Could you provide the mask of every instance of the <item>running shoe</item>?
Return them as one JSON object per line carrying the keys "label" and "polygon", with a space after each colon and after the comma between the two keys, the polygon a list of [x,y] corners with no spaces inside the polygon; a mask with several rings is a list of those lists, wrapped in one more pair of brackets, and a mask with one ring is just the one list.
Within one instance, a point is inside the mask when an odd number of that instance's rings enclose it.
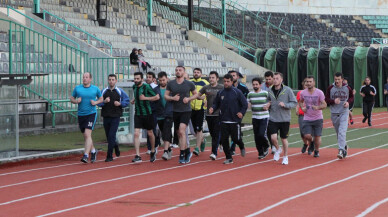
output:
{"label": "running shoe", "polygon": [[91,153],[91,163],[93,163],[97,160],[97,156],[98,150],[94,150],[96,151],[93,153]]}
{"label": "running shoe", "polygon": [[209,157],[210,157],[211,160],[216,160],[216,155],[212,153]]}
{"label": "running shoe", "polygon": [[223,147],[220,143],[219,145],[219,151],[222,152],[223,152]]}
{"label": "running shoe", "polygon": [[343,159],[344,157],[344,151],[340,149],[337,155],[337,156],[339,159]]}
{"label": "running shoe", "polygon": [[346,157],[348,154],[348,147],[349,146],[345,145],[345,151],[343,153],[343,158],[347,158]]}
{"label": "running shoe", "polygon": [[180,147],[176,144],[171,144],[170,147],[174,148],[178,148]]}
{"label": "running shoe", "polygon": [[113,147],[115,148],[115,153],[116,157],[119,157],[120,155],[120,151],[118,146]]}
{"label": "running shoe", "polygon": [[350,124],[353,125],[354,123],[353,119],[350,119]]}
{"label": "running shoe", "polygon": [[319,157],[319,151],[318,150],[314,150],[314,157],[317,157],[315,158]]}
{"label": "running shoe", "polygon": [[113,158],[107,158],[106,157],[105,162],[109,162],[113,161]]}
{"label": "running shoe", "polygon": [[231,155],[234,156],[235,155],[235,151],[231,151]]}
{"label": "running shoe", "polygon": [[193,152],[197,157],[199,154],[199,148],[197,147],[195,147],[193,151]]}
{"label": "running shoe", "polygon": [[308,151],[308,155],[311,155],[314,151],[315,147],[314,149],[314,142],[310,142],[312,143],[309,145]]}
{"label": "running shoe", "polygon": [[132,162],[137,163],[143,162],[142,161],[142,160],[140,156],[136,155],[134,159],[133,158]]}
{"label": "running shoe", "polygon": [[83,155],[82,159],[81,157],[81,162],[86,163],[88,163],[88,156],[87,155]]}
{"label": "running shoe", "polygon": [[168,160],[168,151],[164,151],[163,155],[162,156],[163,161],[164,160]]}
{"label": "running shoe", "polygon": [[[274,156],[273,160],[274,158],[274,161],[278,161],[280,159],[280,155],[281,151],[277,151],[279,150],[275,151]],[[281,150],[280,147],[279,149]]]}
{"label": "running shoe", "polygon": [[222,163],[225,164],[232,164],[233,163],[233,159],[227,159]]}
{"label": "running shoe", "polygon": [[185,162],[186,164],[191,162],[190,161],[190,160],[192,156],[192,152],[188,152],[190,153],[186,154],[185,158]]}
{"label": "running shoe", "polygon": [[362,121],[362,123],[365,123],[367,119],[365,116]]}
{"label": "running shoe", "polygon": [[151,152],[150,155],[150,162],[154,162],[156,159],[156,153],[155,152]]}
{"label": "running shoe", "polygon": [[172,157],[172,152],[174,151],[171,150],[169,151],[168,152],[168,158],[167,158],[169,161]]}
{"label": "running shoe", "polygon": [[185,164],[186,160],[185,162],[185,156],[184,155],[180,155],[179,158],[179,163],[181,164]]}
{"label": "running shoe", "polygon": [[276,147],[274,146],[272,146],[271,154],[275,154],[276,152]]}
{"label": "running shoe", "polygon": [[204,138],[200,146],[201,153],[202,152],[204,152],[206,145],[206,138]]}
{"label": "running shoe", "polygon": [[246,153],[246,152],[245,148],[244,148],[240,150],[241,152],[241,156],[244,157],[245,157]]}
{"label": "running shoe", "polygon": [[288,159],[287,155],[286,157],[285,155],[283,158],[282,164],[284,165],[288,165],[289,164]]}
{"label": "running shoe", "polygon": [[151,153],[151,150],[147,150],[146,153],[148,155],[152,154]]}
{"label": "running shoe", "polygon": [[372,126],[371,122],[368,122],[368,125],[371,126]]}
{"label": "running shoe", "polygon": [[263,156],[264,154],[264,159],[269,153],[269,148],[268,148],[264,151]]}
{"label": "running shoe", "polygon": [[304,144],[303,145],[303,146],[301,150],[301,153],[305,153],[307,149],[308,145]]}

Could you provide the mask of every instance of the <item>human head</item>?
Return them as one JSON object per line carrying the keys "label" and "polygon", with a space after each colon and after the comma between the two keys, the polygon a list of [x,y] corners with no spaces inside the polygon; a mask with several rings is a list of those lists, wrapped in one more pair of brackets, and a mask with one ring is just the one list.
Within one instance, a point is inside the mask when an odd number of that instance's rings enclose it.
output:
{"label": "human head", "polygon": [[275,72],[274,74],[273,81],[273,85],[276,87],[280,86],[282,84],[283,80],[283,74],[279,72]]}
{"label": "human head", "polygon": [[110,88],[114,88],[117,82],[117,76],[115,74],[112,74],[108,75],[108,83]]}
{"label": "human head", "polygon": [[137,54],[138,53],[138,49],[137,48],[133,48],[132,51],[132,53],[136,53]]}
{"label": "human head", "polygon": [[167,73],[163,71],[162,71],[158,73],[158,79],[160,87],[165,88],[168,82],[168,80]]}
{"label": "human head", "polygon": [[155,73],[150,71],[151,72],[147,72],[146,77],[146,83],[148,84],[155,83],[156,81],[156,77]]}
{"label": "human head", "polygon": [[225,88],[227,89],[232,87],[233,83],[233,76],[230,74],[226,74],[223,79],[224,83],[224,88]]}
{"label": "human head", "polygon": [[143,82],[143,73],[141,72],[135,72],[134,75],[134,82],[136,86],[141,86],[141,85]]}
{"label": "human head", "polygon": [[262,79],[258,77],[256,77],[252,79],[252,86],[254,90],[255,91],[256,91],[260,90],[262,82]]}
{"label": "human head", "polygon": [[202,74],[202,70],[199,68],[195,68],[193,71],[193,76],[196,80],[197,79],[201,78]]}
{"label": "human head", "polygon": [[239,72],[235,71],[236,70],[232,70],[227,73],[230,74],[233,78],[233,83],[234,83],[238,82],[239,76]]}
{"label": "human head", "polygon": [[346,77],[343,78],[343,83],[346,84],[348,84],[348,78]]}
{"label": "human head", "polygon": [[309,75],[309,76],[306,77],[304,81],[305,81],[305,87],[306,85],[309,90],[310,90],[314,89],[315,85],[315,81],[314,76]]}
{"label": "human head", "polygon": [[343,80],[344,77],[342,73],[341,72],[337,72],[336,74],[335,72],[334,79],[335,85],[339,87],[342,87],[343,82],[344,78]]}
{"label": "human head", "polygon": [[371,81],[370,77],[368,76],[366,77],[365,77],[364,81],[364,85],[370,85]]}
{"label": "human head", "polygon": [[142,49],[138,49],[138,54],[142,54]]}
{"label": "human head", "polygon": [[218,73],[215,71],[211,71],[209,74],[209,83],[213,86],[217,84],[218,83],[219,77]]}
{"label": "human head", "polygon": [[89,86],[91,84],[92,78],[92,74],[89,72],[85,72],[83,75],[83,85],[85,86]]}
{"label": "human head", "polygon": [[268,86],[272,86],[273,84],[273,77],[274,75],[272,71],[266,71],[264,75],[267,87]]}
{"label": "human head", "polygon": [[185,67],[183,66],[178,66],[175,68],[175,72],[176,78],[181,78],[183,77],[185,72],[186,72],[185,69]]}

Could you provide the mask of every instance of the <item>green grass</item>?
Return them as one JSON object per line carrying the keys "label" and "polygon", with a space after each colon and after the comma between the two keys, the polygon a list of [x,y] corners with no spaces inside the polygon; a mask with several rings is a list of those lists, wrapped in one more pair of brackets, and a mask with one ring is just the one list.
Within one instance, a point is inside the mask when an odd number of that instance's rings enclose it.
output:
{"label": "green grass", "polygon": [[[46,150],[55,151],[82,148],[84,142],[82,134],[79,131],[67,133],[39,135],[20,137],[20,150]],[[353,142],[351,142],[351,146],[354,147],[367,148],[376,146],[376,144],[384,144],[388,139],[387,134],[381,134],[376,136]],[[356,138],[387,131],[386,129],[368,129],[348,129],[348,139]],[[96,147],[105,151],[107,149],[106,144],[100,144],[106,142],[105,133],[102,127],[94,130],[92,136]],[[336,135],[328,136],[326,135],[334,134],[334,129],[323,129],[323,141],[322,146],[336,143]],[[301,143],[299,133],[299,129],[291,129],[290,132],[289,142],[291,143],[290,147],[300,147]],[[244,132],[244,142],[250,147],[254,146],[252,130]],[[242,123],[251,124],[251,112],[247,112]],[[328,109],[323,110],[324,119],[330,119],[330,110]],[[291,124],[297,124],[297,117],[293,109]],[[355,108],[353,114],[358,115],[362,113],[362,108]],[[127,145],[122,145],[121,150],[125,151],[133,148]],[[381,112],[386,111],[386,108],[375,108],[373,112]],[[206,139],[208,140],[207,146],[210,145],[211,138],[210,137]],[[196,142],[192,139],[191,143],[192,145]]]}

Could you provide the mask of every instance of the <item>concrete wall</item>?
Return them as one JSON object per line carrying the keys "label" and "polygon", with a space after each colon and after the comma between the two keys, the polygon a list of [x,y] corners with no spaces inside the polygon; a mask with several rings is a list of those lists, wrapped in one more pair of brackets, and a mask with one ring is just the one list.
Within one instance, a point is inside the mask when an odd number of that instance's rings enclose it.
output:
{"label": "concrete wall", "polygon": [[261,76],[268,70],[250,61],[225,47],[222,46],[222,41],[218,38],[204,32],[196,31],[189,31],[188,34],[189,40],[196,42],[198,46],[206,48],[217,54],[224,56],[225,60],[230,61],[236,62],[241,66],[247,70],[242,74],[258,75]]}

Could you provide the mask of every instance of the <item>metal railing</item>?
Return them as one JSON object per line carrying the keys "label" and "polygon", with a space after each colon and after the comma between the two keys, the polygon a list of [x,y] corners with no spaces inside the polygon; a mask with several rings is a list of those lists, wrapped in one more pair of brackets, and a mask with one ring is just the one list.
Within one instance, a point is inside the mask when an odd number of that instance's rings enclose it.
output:
{"label": "metal railing", "polygon": [[55,18],[55,19],[59,20],[64,23],[64,30],[67,31],[68,31],[68,27],[70,26],[75,29],[87,35],[87,40],[88,44],[91,44],[91,38],[92,38],[107,46],[110,50],[110,55],[112,55],[112,49],[113,49],[111,44],[91,34],[71,23],[45,10],[42,11],[43,15],[43,19],[46,20],[46,15],[48,15]]}
{"label": "metal railing", "polygon": [[371,40],[371,44],[377,44],[375,43],[386,46],[388,45],[388,38],[372,38]]}
{"label": "metal railing", "polygon": [[[64,39],[64,41],[68,41],[73,45],[75,45],[79,50],[80,46],[78,43],[64,35],[51,28],[44,24],[25,14],[17,10],[10,6],[7,6],[7,16],[10,16],[10,10],[11,10],[23,16],[29,20],[30,21],[30,25],[32,30],[34,29],[34,23],[53,33],[55,41],[56,39],[57,41],[57,36],[58,36]],[[70,45],[69,43],[68,45]]]}
{"label": "metal railing", "polygon": [[[61,100],[52,100],[50,106],[50,111],[52,115],[52,127],[55,128],[56,124],[56,114],[59,113],[67,113],[71,115],[72,117],[77,118],[77,114],[76,116],[75,114],[78,110],[76,106],[72,106],[74,105],[70,102],[70,99],[63,99]],[[56,108],[59,108],[59,110],[56,110]]]}
{"label": "metal railing", "polygon": [[89,70],[93,76],[93,83],[98,85],[101,88],[106,86],[107,84],[107,79],[109,74],[116,74],[118,77],[118,79],[130,79],[130,72],[131,66],[129,57],[124,57],[122,58],[90,58],[89,61]]}

